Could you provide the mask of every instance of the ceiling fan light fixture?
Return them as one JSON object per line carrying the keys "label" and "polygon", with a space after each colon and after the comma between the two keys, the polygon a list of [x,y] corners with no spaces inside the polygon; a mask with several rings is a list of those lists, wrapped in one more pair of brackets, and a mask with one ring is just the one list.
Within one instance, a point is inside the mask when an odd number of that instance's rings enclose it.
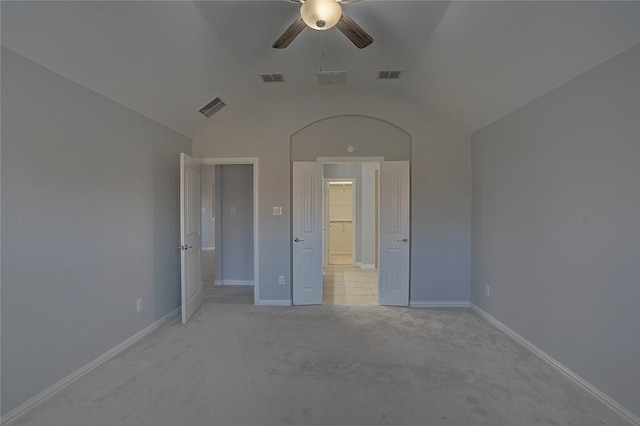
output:
{"label": "ceiling fan light fixture", "polygon": [[308,26],[316,30],[326,30],[336,25],[340,19],[342,13],[342,9],[340,4],[334,0],[306,0],[301,6],[300,11],[301,17]]}

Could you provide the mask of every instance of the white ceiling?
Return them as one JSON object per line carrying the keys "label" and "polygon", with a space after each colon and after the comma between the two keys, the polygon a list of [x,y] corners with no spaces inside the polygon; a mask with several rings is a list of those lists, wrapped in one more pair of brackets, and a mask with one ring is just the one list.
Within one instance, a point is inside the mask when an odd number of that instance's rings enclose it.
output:
{"label": "white ceiling", "polygon": [[[280,96],[291,93],[312,95],[322,91],[339,90],[357,96],[362,93],[400,93],[418,102],[466,132],[472,132],[505,115],[585,71],[640,42],[640,2],[593,2],[453,1],[362,1],[344,6],[346,12],[374,37],[374,44],[360,51],[335,28],[321,33],[307,28],[286,50],[276,50],[270,46],[298,15],[298,5],[282,1],[124,1],[2,2],[1,38],[4,46],[24,56],[190,137],[216,120],[202,117],[197,110],[218,95],[232,108],[239,108],[256,96]],[[317,86],[316,71],[347,70],[347,86],[336,87]],[[262,84],[259,73],[284,72],[285,84]],[[403,70],[399,81],[377,81],[377,70]]]}

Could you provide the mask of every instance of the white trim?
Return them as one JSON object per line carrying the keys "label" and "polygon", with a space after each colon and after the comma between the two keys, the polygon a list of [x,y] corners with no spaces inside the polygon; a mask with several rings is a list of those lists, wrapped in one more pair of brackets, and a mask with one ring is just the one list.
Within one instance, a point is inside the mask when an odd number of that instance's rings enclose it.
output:
{"label": "white trim", "polygon": [[409,307],[414,308],[470,308],[470,302],[466,301],[409,301]]}
{"label": "white trim", "polygon": [[486,319],[493,325],[500,329],[508,335],[557,369],[566,376],[627,420],[636,425],[640,425],[640,418],[617,402],[558,361],[492,316],[474,303],[470,303],[471,308],[477,312]]}
{"label": "white trim", "polygon": [[215,247],[203,247],[202,250],[205,251],[211,251],[215,250]]}
{"label": "white trim", "polygon": [[357,157],[317,157],[315,162],[328,163],[352,163],[373,162],[381,162],[385,160],[384,156],[361,157]]}
{"label": "white trim", "polygon": [[219,286],[223,285],[230,286],[236,286],[240,285],[245,286],[254,286],[255,284],[253,280],[244,280],[246,281],[240,280],[215,280],[214,283],[215,286]]}
{"label": "white trim", "polygon": [[333,251],[328,254],[332,255],[353,255],[353,252],[351,251]]}
{"label": "white trim", "polygon": [[229,158],[198,158],[203,165],[211,165],[232,164],[258,164],[258,157],[231,157]]}
{"label": "white trim", "polygon": [[135,334],[116,346],[48,388],[9,412],[0,419],[0,423],[7,426],[11,423],[18,420],[19,418],[74,382],[112,358],[143,338],[169,320],[181,313],[181,308],[178,307]]}
{"label": "white trim", "polygon": [[258,251],[259,243],[259,161],[258,157],[230,157],[228,158],[199,158],[202,164],[207,165],[242,164],[248,164],[253,165],[253,207],[254,229],[254,302],[255,306],[259,304],[259,249]]}
{"label": "white trim", "polygon": [[258,305],[263,306],[292,306],[292,300],[259,300],[260,301],[256,304]]}
{"label": "white trim", "polygon": [[375,265],[373,264],[364,264],[360,262],[358,262],[357,261],[356,266],[358,266],[362,269],[375,269]]}

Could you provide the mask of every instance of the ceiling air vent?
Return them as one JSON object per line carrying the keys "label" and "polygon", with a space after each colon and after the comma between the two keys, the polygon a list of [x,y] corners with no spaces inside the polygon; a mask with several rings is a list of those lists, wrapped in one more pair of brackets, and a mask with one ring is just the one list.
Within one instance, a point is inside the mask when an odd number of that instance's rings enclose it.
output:
{"label": "ceiling air vent", "polygon": [[401,74],[401,71],[379,71],[378,75],[378,79],[399,79]]}
{"label": "ceiling air vent", "polygon": [[317,73],[318,81],[319,85],[342,85],[346,84],[346,71],[320,71]]}
{"label": "ceiling air vent", "polygon": [[264,83],[272,83],[283,82],[285,81],[282,73],[276,73],[272,74],[259,74],[262,79]]}
{"label": "ceiling air vent", "polygon": [[217,97],[199,110],[200,114],[201,113],[208,118],[210,117],[221,109],[227,105],[218,97]]}

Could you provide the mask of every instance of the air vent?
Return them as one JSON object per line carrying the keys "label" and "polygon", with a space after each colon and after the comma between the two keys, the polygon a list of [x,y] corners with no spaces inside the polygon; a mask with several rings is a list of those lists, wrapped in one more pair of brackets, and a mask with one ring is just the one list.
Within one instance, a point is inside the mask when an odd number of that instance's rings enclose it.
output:
{"label": "air vent", "polygon": [[210,117],[221,109],[227,105],[218,97],[217,97],[198,111],[208,118]]}
{"label": "air vent", "polygon": [[273,74],[259,74],[262,79],[264,83],[272,83],[283,82],[285,81],[282,73],[277,73]]}
{"label": "air vent", "polygon": [[342,85],[346,84],[346,71],[321,71],[317,73],[318,81],[319,85]]}
{"label": "air vent", "polygon": [[399,79],[401,74],[401,71],[379,71],[378,75],[378,79]]}

